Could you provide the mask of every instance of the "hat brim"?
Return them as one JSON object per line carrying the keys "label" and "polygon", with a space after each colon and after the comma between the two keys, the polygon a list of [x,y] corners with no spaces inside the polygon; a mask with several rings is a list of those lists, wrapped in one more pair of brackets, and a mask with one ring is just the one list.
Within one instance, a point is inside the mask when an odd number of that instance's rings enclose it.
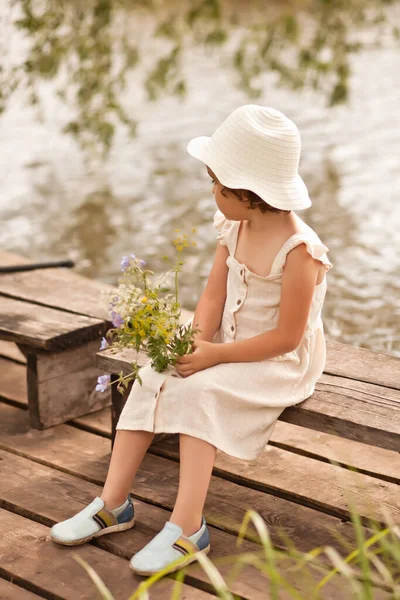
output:
{"label": "hat brim", "polygon": [[312,205],[306,185],[299,175],[289,181],[281,182],[275,182],[260,178],[254,175],[249,175],[245,173],[239,173],[228,165],[216,148],[212,138],[207,136],[201,136],[191,139],[187,146],[187,150],[190,155],[198,159],[208,166],[215,174],[220,182],[225,186],[234,189],[244,189],[252,191],[258,195],[266,202],[272,206],[284,210],[299,210],[308,208]]}

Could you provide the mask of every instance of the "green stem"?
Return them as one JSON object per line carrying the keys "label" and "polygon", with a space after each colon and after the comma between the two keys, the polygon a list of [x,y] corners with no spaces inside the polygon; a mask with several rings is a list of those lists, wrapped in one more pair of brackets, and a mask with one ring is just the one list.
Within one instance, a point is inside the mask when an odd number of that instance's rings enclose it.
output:
{"label": "green stem", "polygon": [[175,285],[176,301],[178,304],[178,270],[176,267],[175,274]]}

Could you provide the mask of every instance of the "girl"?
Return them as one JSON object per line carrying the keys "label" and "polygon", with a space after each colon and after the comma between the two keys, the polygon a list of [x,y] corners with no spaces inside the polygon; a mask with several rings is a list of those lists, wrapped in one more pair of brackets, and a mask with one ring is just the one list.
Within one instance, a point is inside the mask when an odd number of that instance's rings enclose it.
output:
{"label": "girl", "polygon": [[[129,491],[140,464],[156,432],[180,433],[180,481],[175,507],[163,529],[130,560],[131,568],[141,575],[152,575],[191,551],[210,552],[210,540],[203,510],[217,449],[241,459],[253,460],[259,456],[269,440],[277,420],[284,408],[303,401],[312,394],[325,366],[326,346],[321,314],[327,287],[325,273],[333,266],[326,255],[328,249],[313,230],[293,212],[312,206],[306,187],[298,173],[301,142],[297,126],[278,110],[257,105],[245,105],[233,111],[212,136],[191,139],[187,151],[204,163],[211,178],[217,210],[213,219],[218,241],[213,266],[191,323],[200,329],[193,345],[194,352],[181,357],[163,373],[154,372],[149,363],[140,370],[143,386],[135,381],[121,415],[108,474],[102,494],[76,515],[52,527],[51,536],[54,541],[68,545],[81,544],[103,534],[124,530],[134,526],[134,507]],[[183,560],[179,567],[194,560],[193,555]]]}

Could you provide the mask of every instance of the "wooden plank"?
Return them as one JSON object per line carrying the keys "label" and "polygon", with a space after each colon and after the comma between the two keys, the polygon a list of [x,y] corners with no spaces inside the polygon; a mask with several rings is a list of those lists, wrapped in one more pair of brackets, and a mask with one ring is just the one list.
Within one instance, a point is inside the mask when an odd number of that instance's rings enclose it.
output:
{"label": "wooden plank", "polygon": [[[315,431],[280,421],[279,420],[271,437],[271,443],[285,450],[301,453],[314,459],[327,461],[332,460],[369,475],[395,483],[400,483],[400,453],[378,448],[371,448],[371,446]],[[14,365],[0,359],[0,371],[3,375],[0,379],[0,397],[19,407],[27,408],[26,387],[24,368],[22,365]],[[111,422],[110,407],[75,419],[74,423],[88,431],[111,438]]]}
{"label": "wooden plank", "polygon": [[[260,513],[268,525],[273,542],[282,547],[282,535],[289,535],[298,549],[306,551],[316,546],[329,544],[337,548],[341,548],[336,536],[337,533],[351,546],[354,542],[354,533],[351,525],[331,516],[272,495],[253,489],[249,489],[213,475],[205,509],[205,516],[210,524],[237,535],[246,510],[252,508]],[[14,407],[0,404],[0,447],[41,463],[100,485],[104,483],[109,463],[109,440],[76,428],[65,425],[43,431],[30,430],[25,413]],[[147,453],[135,480],[134,493],[135,498],[170,510],[174,507],[179,475],[179,466],[176,462]],[[256,534],[249,532],[249,538],[257,539]]]}
{"label": "wooden plank", "polygon": [[100,338],[107,330],[107,325],[104,321],[87,316],[68,313],[64,311],[37,305],[0,295],[0,337],[8,341],[24,344],[31,348],[36,348],[46,350],[58,350],[67,348]]}
{"label": "wooden plank", "polygon": [[[291,452],[299,453],[317,460],[339,462],[344,466],[378,478],[400,484],[400,454],[395,452],[340,438],[336,436],[314,431],[309,429],[281,421],[278,421],[270,440],[270,444]],[[110,408],[106,408],[100,411],[74,419],[73,423],[91,432],[111,438],[111,423]],[[1,393],[1,381],[0,383],[0,395]]]}
{"label": "wooden plank", "polygon": [[396,389],[400,390],[400,359],[393,355],[364,348],[350,345],[334,341],[327,341],[327,358],[324,372],[328,374],[340,376]]}
{"label": "wooden plank", "polygon": [[[75,272],[68,268],[56,267],[17,273],[2,274],[0,280],[0,294],[38,304],[107,321],[110,327],[111,323],[105,302],[102,298],[102,293],[112,291],[116,287],[100,281],[88,278]],[[33,261],[12,253],[0,251],[0,266],[15,264],[29,264]]]}
{"label": "wooden plank", "polygon": [[[82,480],[38,464],[24,458],[0,451],[0,459],[4,475],[0,485],[0,505],[21,515],[49,526],[84,508],[95,496],[100,494],[100,487]],[[238,549],[235,543],[235,538],[230,534],[210,526],[212,550],[210,558],[227,581],[232,592],[245,599],[258,600],[266,600],[268,585],[265,575],[255,569],[248,567],[232,578],[230,571],[233,557],[244,552],[257,553],[262,560],[263,554],[260,546],[246,540]],[[134,529],[119,535],[106,536],[98,539],[95,544],[117,555],[128,559],[162,528],[169,515],[164,509],[135,500],[135,508],[137,519]],[[286,559],[280,566],[280,574],[286,579],[299,591],[304,593],[309,584],[306,573],[290,569]],[[348,586],[336,578],[325,590],[326,597],[339,600],[349,597]],[[202,589],[207,588],[208,577],[198,565],[192,565],[186,570],[192,584]],[[320,561],[327,558],[323,555],[315,561],[319,564],[317,570],[310,569],[316,582],[323,577],[324,569],[332,567]],[[375,589],[374,599],[383,598],[389,600],[389,594]],[[281,600],[292,598],[292,595],[280,592]],[[341,553],[346,554],[347,550],[343,548]]]}
{"label": "wooden plank", "polygon": [[[95,496],[100,494],[101,488],[95,485],[38,464],[24,458],[0,451],[5,476],[0,485],[0,505],[20,515],[48,526],[65,518],[66,514],[74,514],[85,507]],[[245,540],[240,548],[236,547],[235,538],[226,532],[210,527],[212,549],[210,558],[228,582],[230,590],[242,598],[252,600],[265,600],[269,597],[268,593],[269,583],[265,575],[251,567],[242,570],[239,575],[232,578],[230,571],[231,563],[228,559],[245,552],[257,553],[262,558],[260,546]],[[99,538],[94,544],[116,555],[128,559],[139,550],[162,528],[169,515],[164,509],[135,500],[135,509],[137,517],[135,528],[126,532]],[[300,592],[306,590],[308,583],[304,572],[292,571],[285,560],[280,569],[281,574]],[[199,565],[193,564],[186,571],[192,585],[201,589],[208,589],[208,577]],[[324,591],[331,600],[349,598],[349,591],[346,583],[337,578]],[[374,599],[383,598],[389,600],[389,595],[385,592],[375,589]],[[313,574],[317,581],[323,576],[325,566],[319,560],[318,565],[323,569]],[[280,600],[289,600],[293,596],[281,591]]]}
{"label": "wooden plank", "polygon": [[[101,487],[4,451],[0,451],[3,478],[0,482],[0,506],[27,518],[41,523],[49,527],[81,510],[95,497],[101,494]],[[118,556],[128,559],[139,550],[162,529],[170,514],[164,509],[135,500],[135,513],[137,520],[134,528],[126,532],[99,538],[94,544]],[[212,546],[210,557],[216,565],[220,562],[220,570],[223,575],[229,574],[229,565],[222,565],[222,559],[245,552],[253,552],[260,553],[260,545],[246,540],[240,548],[235,547],[236,538],[229,533],[210,527]],[[229,584],[231,591],[244,597],[253,599],[264,600],[268,582],[266,577],[253,568],[249,568]],[[191,582],[198,588],[208,588],[208,577],[201,568],[191,564],[187,571]],[[71,548],[68,554],[74,553]]]}
{"label": "wooden plank", "polygon": [[[114,595],[115,600],[126,600],[143,579],[134,575],[125,560],[90,544],[74,548],[72,552],[66,552],[64,548],[52,542],[49,538],[49,529],[43,525],[3,509],[0,509],[0,573],[3,577],[12,578],[26,586],[30,583],[32,591],[42,594],[54,594],[55,597],[67,600],[88,600],[98,596],[98,592],[83,568],[74,560],[72,555],[78,555],[94,569]],[[171,594],[174,584],[170,579],[165,579],[157,583],[152,592],[152,598],[165,600],[167,594]],[[185,590],[188,599],[205,600],[211,595],[186,585]]]}
{"label": "wooden plank", "polygon": [[0,340],[0,358],[6,358],[12,360],[21,364],[26,364],[26,359],[24,355],[18,348],[16,344],[12,342],[8,342],[4,340]]}
{"label": "wooden plank", "polygon": [[[306,400],[294,406],[285,409],[279,419],[290,423],[390,450],[400,452],[400,392],[396,389],[346,378],[323,374],[316,385],[315,392]],[[129,350],[114,355],[110,348],[97,353],[97,367],[105,372],[116,373],[122,370],[124,374],[130,373],[132,360],[138,360],[140,365],[149,361],[144,353],[135,353]],[[400,372],[400,360],[397,358],[397,366]]]}
{"label": "wooden plank", "polygon": [[27,367],[24,365],[15,363],[9,360],[4,359],[0,357],[0,398],[4,399],[13,404],[27,408]]}
{"label": "wooden plank", "polygon": [[327,375],[323,375],[315,387],[315,391],[310,398],[295,406],[286,408],[279,418],[284,421],[312,429],[390,450],[400,453],[400,393],[396,390],[369,383],[355,381]]}
{"label": "wooden plank", "polygon": [[[378,481],[372,477],[293,453],[268,445],[259,459],[252,461],[242,461],[221,452],[216,453],[215,473],[241,485],[265,491],[341,517],[350,518],[349,499],[353,501],[364,522],[368,519],[384,522],[386,510],[395,523],[400,520],[400,486],[387,481]],[[178,442],[171,438],[153,446],[151,452],[178,460],[179,453]]]}
{"label": "wooden plank", "polygon": [[35,594],[4,579],[0,579],[0,596],[1,600],[38,600],[42,597]]}
{"label": "wooden plank", "polygon": [[[368,445],[358,442],[340,438],[336,436],[316,431],[282,421],[278,421],[271,437],[270,444],[275,445],[279,448],[328,462],[332,461],[375,477],[395,483],[400,485],[400,454],[395,452]],[[97,419],[99,414],[108,413],[108,408],[88,416],[88,421]],[[106,419],[102,416],[101,423],[105,424]]]}
{"label": "wooden plank", "polygon": [[37,351],[34,355],[28,354],[27,374],[28,402],[32,426],[40,429],[68,421],[72,418],[80,416],[110,405],[111,397],[111,389],[104,392],[96,391],[97,378],[100,374],[95,365],[95,356],[99,342],[95,340],[75,348],[55,353]]}
{"label": "wooden plank", "polygon": [[[215,473],[243,485],[266,491],[320,510],[326,511],[339,517],[348,518],[350,514],[349,499],[353,501],[359,513],[365,522],[369,519],[385,522],[385,510],[396,523],[400,520],[400,487],[390,482],[378,481],[374,478],[306,457],[285,451],[268,445],[261,458],[250,463],[244,463],[232,457],[219,453],[216,460]],[[170,439],[156,445],[152,451],[159,445],[163,456],[177,456],[177,448],[172,452],[167,448],[174,442]]]}

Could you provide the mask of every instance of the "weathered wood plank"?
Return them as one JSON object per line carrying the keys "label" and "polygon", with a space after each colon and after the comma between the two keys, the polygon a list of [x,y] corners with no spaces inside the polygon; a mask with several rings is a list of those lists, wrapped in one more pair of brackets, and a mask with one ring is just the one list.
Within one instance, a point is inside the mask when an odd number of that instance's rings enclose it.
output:
{"label": "weathered wood plank", "polygon": [[400,453],[400,393],[396,390],[364,382],[357,382],[353,385],[354,380],[331,376],[323,375],[318,383],[312,396],[298,405],[286,408],[279,418],[284,421],[301,426],[390,450]]}
{"label": "weathered wood plank", "polygon": [[[83,568],[73,559],[72,554],[79,556],[92,566],[113,594],[116,600],[127,600],[142,579],[134,575],[125,560],[90,544],[74,548],[74,552],[65,552],[65,548],[61,547],[49,540],[49,529],[43,525],[0,508],[0,574],[8,578],[13,577],[16,581],[31,583],[33,592],[53,594],[58,598],[69,600],[91,600],[98,596],[98,592]],[[170,579],[165,579],[157,583],[152,593],[153,598],[163,600],[171,594],[174,584]],[[187,599],[205,600],[211,597],[206,593],[185,585],[185,591]]]}
{"label": "weathered wood plank", "polygon": [[[2,274],[0,280],[0,294],[34,303],[107,321],[111,324],[106,305],[102,298],[102,293],[112,291],[115,287],[100,281],[88,278],[67,268],[56,267],[17,273]],[[26,264],[32,263],[30,259],[12,253],[0,251],[0,266]]]}
{"label": "weathered wood plank", "polygon": [[99,343],[95,340],[79,347],[55,353],[38,351],[34,354],[28,354],[27,376],[28,403],[32,426],[40,429],[63,423],[75,417],[80,416],[110,405],[111,399],[111,390],[100,392],[95,390],[99,372],[95,365],[95,356]]}
{"label": "weathered wood plank", "polygon": [[[340,438],[336,436],[316,431],[282,421],[278,421],[269,442],[283,449],[302,454],[318,460],[332,461],[375,477],[400,484],[400,453],[375,447],[358,442]],[[109,409],[105,409],[97,413],[92,413],[93,421],[97,420],[97,415],[108,413]],[[104,416],[101,422],[105,424],[106,420]]]}
{"label": "weathered wood plank", "polygon": [[[319,431],[376,446],[389,450],[400,452],[400,392],[396,389],[346,378],[323,374],[316,386],[314,394],[304,402],[286,409],[279,418],[284,421]],[[148,360],[144,353],[137,353],[127,350],[117,355],[113,354],[111,348],[97,353],[97,367],[106,372],[115,373],[121,370],[126,374],[131,373],[131,364],[132,360],[138,360],[140,364],[145,364]],[[399,368],[400,362],[397,358]]]}
{"label": "weathered wood plank", "polygon": [[4,340],[0,340],[0,358],[6,358],[14,361],[20,364],[26,364],[26,359],[22,352],[18,348],[16,344],[12,342],[8,342]]}
{"label": "weathered wood plank", "polygon": [[334,341],[327,341],[327,358],[324,372],[330,374],[393,388],[399,390],[400,388],[400,359],[390,354],[375,351]]}
{"label": "weathered wood plank", "polygon": [[107,331],[107,322],[91,317],[69,313],[64,311],[37,305],[0,295],[0,337],[8,341],[26,345],[32,348],[47,350],[57,350],[64,349],[97,339]]}
{"label": "weathered wood plank", "polygon": [[[400,521],[400,487],[392,483],[375,479],[369,476],[293,453],[268,445],[259,459],[252,461],[242,461],[221,452],[216,453],[215,473],[245,486],[263,490],[317,509],[342,517],[350,517],[349,500],[353,501],[359,513],[363,518],[384,522],[385,509],[395,522]],[[177,441],[171,438],[152,446],[152,453],[159,451],[160,455],[177,459],[179,450]]]}
{"label": "weathered wood plank", "polygon": [[[280,421],[279,420],[271,438],[271,442],[286,450],[305,454],[315,459],[328,461],[333,460],[370,475],[396,483],[400,483],[400,457],[399,453],[344,439]],[[0,380],[0,397],[17,406],[25,408],[27,404],[27,395],[24,366],[20,365],[10,365],[9,361],[3,361],[0,357],[0,372],[2,376]],[[110,407],[75,419],[75,423],[89,431],[111,438],[111,422]]]}
{"label": "weathered wood plank", "polygon": [[[282,421],[278,421],[271,437],[270,444],[292,452],[303,454],[312,458],[326,462],[333,461],[366,474],[395,483],[400,484],[400,457],[399,453],[344,439],[324,433],[318,432]],[[74,424],[89,431],[111,438],[111,424],[110,407],[73,420]],[[0,395],[1,393],[1,381],[0,383]]]}
{"label": "weathered wood plank", "polygon": [[0,358],[0,398],[3,398],[13,404],[21,406],[27,407],[27,397],[28,393],[27,388],[27,369],[26,365],[18,364],[6,359]]}
{"label": "weathered wood plank", "polygon": [[[0,483],[0,505],[22,516],[49,526],[82,509],[100,492],[101,488],[93,484],[38,464],[24,458],[0,451],[5,476]],[[244,552],[253,552],[262,557],[260,546],[246,540],[238,549],[235,543],[235,537],[210,526],[212,549],[210,557],[221,573],[229,582],[230,590],[242,598],[252,600],[267,600],[269,586],[268,579],[256,569],[249,567],[241,571],[238,577],[231,578],[230,573],[231,563],[227,563],[226,559]],[[95,541],[95,545],[124,558],[128,559],[139,550],[162,528],[169,515],[164,509],[135,500],[135,509],[137,517],[135,528],[126,532],[100,538]],[[351,595],[345,582],[337,577],[324,591],[325,597],[338,600],[349,599]],[[307,588],[306,575],[290,569],[283,565],[280,573],[300,592],[305,592]],[[208,577],[198,565],[192,564],[186,571],[192,585],[202,589],[208,587]],[[389,594],[375,588],[374,593],[375,600],[382,598],[389,600]],[[289,600],[292,596],[281,591],[280,600]],[[313,576],[317,582],[324,574],[316,572]],[[328,567],[319,561],[319,566]]]}
{"label": "weathered wood plank", "polygon": [[4,579],[0,579],[0,596],[1,600],[40,600],[41,596],[37,596],[37,595]]}
{"label": "weathered wood plank", "polygon": [[[354,540],[354,533],[351,525],[331,516],[275,496],[241,486],[213,475],[205,509],[205,516],[210,524],[237,535],[242,520],[247,509],[251,507],[260,513],[269,527],[272,540],[282,547],[282,534],[289,535],[295,545],[302,550],[309,550],[317,545],[329,544],[337,548],[341,547],[336,538],[337,532],[351,545]],[[65,424],[45,431],[30,430],[25,414],[17,408],[0,404],[0,447],[4,449],[100,485],[104,483],[109,463],[109,440]],[[147,453],[136,478],[134,488],[134,497],[171,510],[175,502],[179,473],[179,466],[176,462]],[[258,538],[254,532],[250,537]]]}
{"label": "weathered wood plank", "polygon": [[[65,519],[81,510],[95,497],[101,494],[101,487],[18,456],[0,450],[0,457],[3,477],[0,481],[0,506],[27,518],[41,523],[49,527],[55,523]],[[102,537],[95,541],[95,545],[124,558],[128,559],[139,550],[162,529],[170,514],[164,509],[135,500],[135,513],[137,519],[134,529],[118,534]],[[246,552],[260,553],[260,546],[246,539],[240,548],[236,547],[236,538],[229,533],[210,527],[212,543],[211,559],[217,564],[224,558]],[[232,592],[253,600],[265,600],[268,580],[254,568],[249,568],[229,584]],[[208,577],[201,568],[191,564],[187,572],[196,587],[208,587]],[[230,565],[221,565],[220,570],[223,575],[228,574]],[[68,554],[74,553],[71,548]]]}

